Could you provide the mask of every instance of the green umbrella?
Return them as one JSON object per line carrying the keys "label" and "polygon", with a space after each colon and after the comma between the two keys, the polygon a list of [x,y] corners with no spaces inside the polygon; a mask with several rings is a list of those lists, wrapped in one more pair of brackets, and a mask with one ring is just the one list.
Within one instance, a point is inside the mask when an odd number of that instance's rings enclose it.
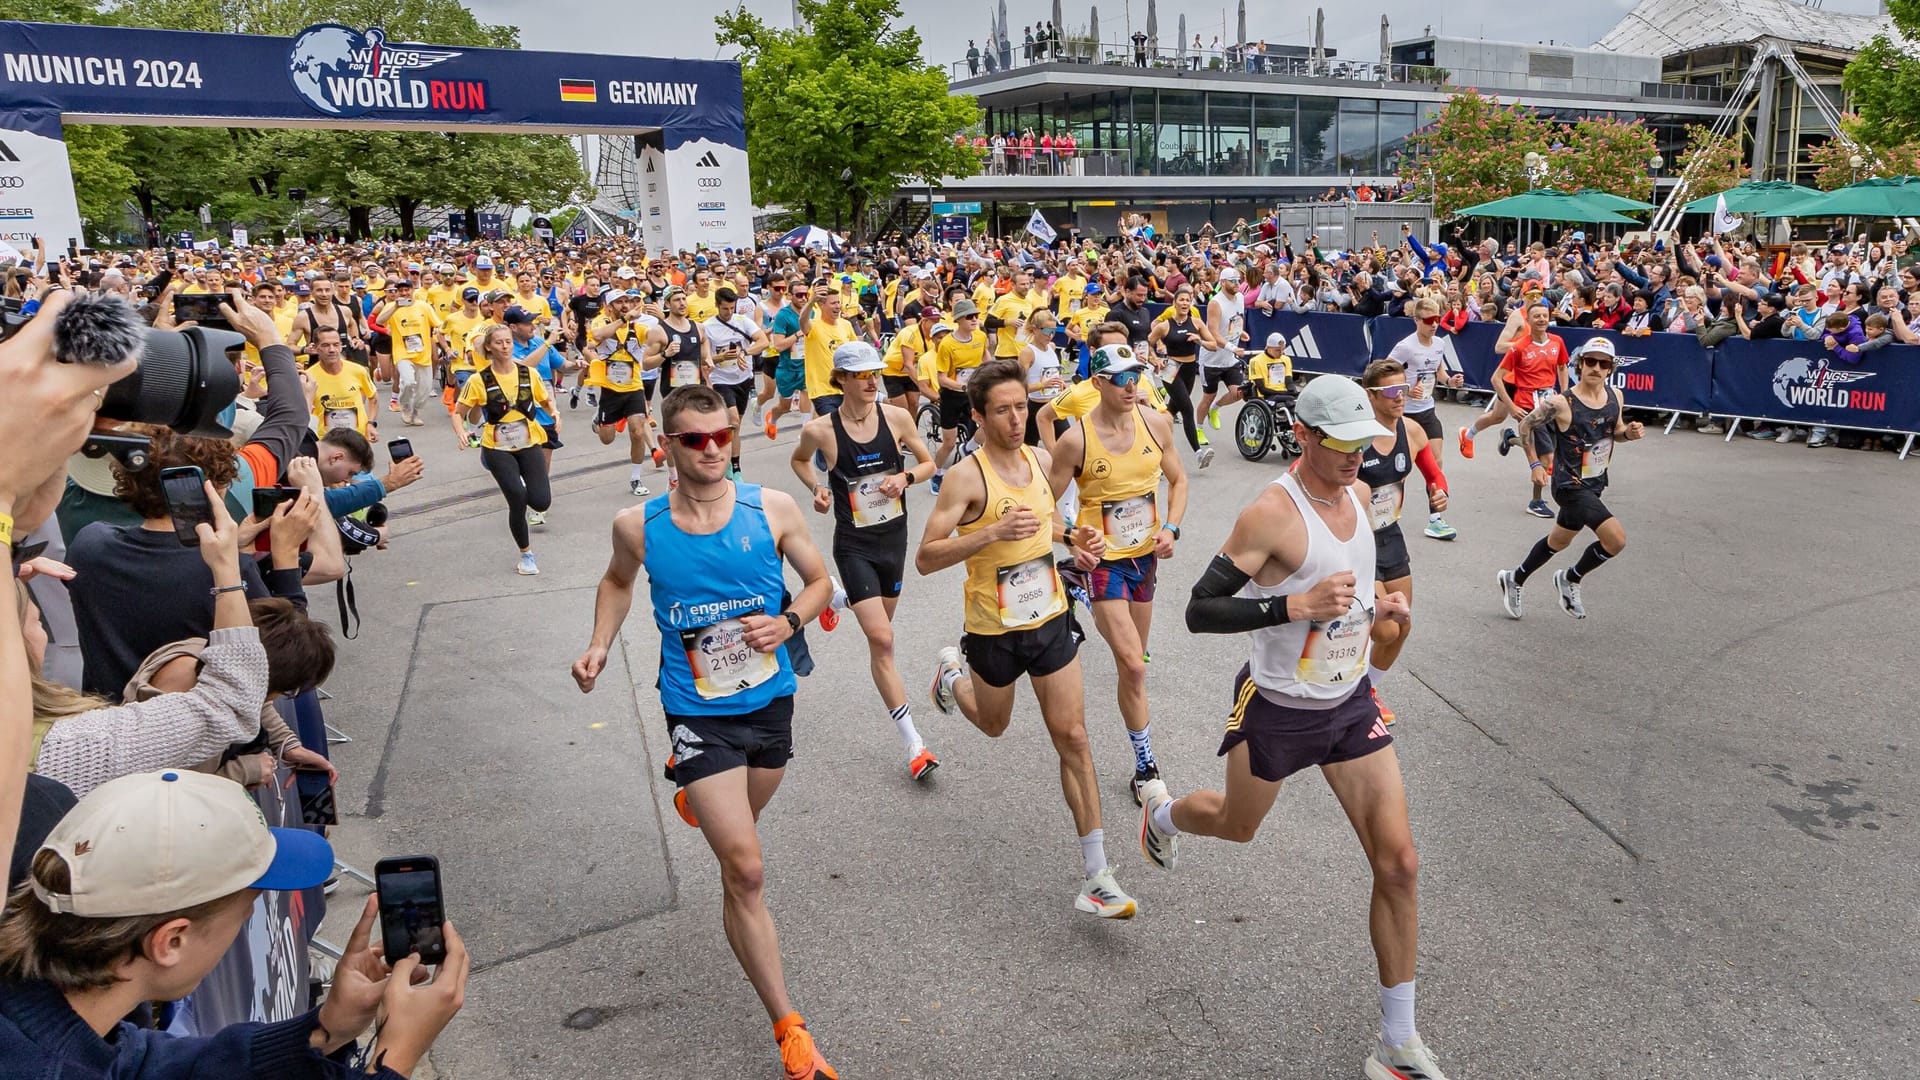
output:
{"label": "green umbrella", "polygon": [[1575,193],[1582,200],[1597,207],[1618,212],[1634,212],[1655,209],[1655,204],[1638,200],[1593,188],[1584,188]]}
{"label": "green umbrella", "polygon": [[1804,217],[1809,216],[1845,216],[1875,218],[1900,217],[1920,215],[1920,175],[1889,178],[1872,178],[1785,205],[1774,211],[1774,216]]}
{"label": "green umbrella", "polygon": [[1542,188],[1455,211],[1457,216],[1507,218],[1562,222],[1639,224],[1632,219],[1591,203],[1581,195]]}
{"label": "green umbrella", "polygon": [[1785,216],[1777,213],[1778,208],[1822,195],[1818,190],[1784,181],[1748,181],[1725,191],[1694,200],[1683,207],[1685,213],[1712,213],[1716,211],[1718,199],[1724,194],[1729,213],[1766,217]]}

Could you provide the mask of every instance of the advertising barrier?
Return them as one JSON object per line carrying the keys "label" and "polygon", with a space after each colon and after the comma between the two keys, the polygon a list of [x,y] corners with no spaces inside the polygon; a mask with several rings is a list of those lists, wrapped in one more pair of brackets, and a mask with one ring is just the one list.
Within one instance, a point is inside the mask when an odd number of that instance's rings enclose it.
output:
{"label": "advertising barrier", "polygon": [[1296,371],[1317,374],[1340,374],[1358,378],[1373,355],[1368,319],[1359,316],[1336,313],[1277,311],[1271,316],[1254,309],[1247,312],[1248,349],[1262,348],[1270,332],[1281,332]]}
{"label": "advertising barrier", "polygon": [[1646,336],[1623,336],[1613,332],[1579,328],[1567,328],[1554,331],[1565,340],[1570,352],[1576,352],[1581,344],[1595,337],[1609,338],[1616,347],[1617,365],[1612,380],[1627,407],[1689,413],[1709,411],[1714,357],[1691,333],[1657,333]]}
{"label": "advertising barrier", "polygon": [[1808,426],[1825,426],[1903,433],[1920,432],[1920,346],[1892,345],[1866,354],[1857,366],[1835,361],[1818,343],[1783,340],[1752,341],[1734,337],[1716,348],[1712,372],[1711,410],[1716,414]]}

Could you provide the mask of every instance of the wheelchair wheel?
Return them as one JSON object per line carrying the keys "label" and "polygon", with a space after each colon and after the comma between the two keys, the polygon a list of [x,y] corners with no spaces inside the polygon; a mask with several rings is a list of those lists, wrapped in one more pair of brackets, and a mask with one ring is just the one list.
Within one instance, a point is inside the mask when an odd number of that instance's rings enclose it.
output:
{"label": "wheelchair wheel", "polygon": [[1258,397],[1245,401],[1235,421],[1235,444],[1242,457],[1250,461],[1261,461],[1268,453],[1273,443],[1275,425],[1275,414],[1272,405]]}
{"label": "wheelchair wheel", "polygon": [[931,451],[937,452],[940,436],[939,409],[935,402],[923,401],[916,412],[916,426],[922,439]]}
{"label": "wheelchair wheel", "polygon": [[1294,419],[1289,409],[1283,405],[1272,406],[1274,431],[1272,443],[1281,453],[1284,458],[1299,458],[1302,452],[1296,435],[1293,429]]}

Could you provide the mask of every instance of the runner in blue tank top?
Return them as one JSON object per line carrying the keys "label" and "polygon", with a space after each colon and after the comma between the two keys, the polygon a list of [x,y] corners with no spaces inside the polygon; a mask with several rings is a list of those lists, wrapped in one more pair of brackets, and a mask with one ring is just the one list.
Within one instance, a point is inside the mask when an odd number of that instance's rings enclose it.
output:
{"label": "runner in blue tank top", "polygon": [[[804,624],[829,604],[832,583],[796,502],[788,494],[728,480],[732,431],[725,402],[712,388],[698,383],[674,389],[662,405],[663,440],[681,481],[673,491],[615,515],[613,556],[597,592],[592,640],[572,671],[583,692],[592,691],[631,605],[635,577],[645,568],[661,643],[658,686],[673,748],[667,769],[678,786],[674,803],[688,823],[700,828],[721,864],[726,931],[731,947],[771,1017],[788,1080],[837,1080],[787,997],[775,928],[763,898],[762,856],[754,824],[778,787],[791,754],[794,675],[785,644]],[[791,604],[783,608],[783,558],[805,582]]]}

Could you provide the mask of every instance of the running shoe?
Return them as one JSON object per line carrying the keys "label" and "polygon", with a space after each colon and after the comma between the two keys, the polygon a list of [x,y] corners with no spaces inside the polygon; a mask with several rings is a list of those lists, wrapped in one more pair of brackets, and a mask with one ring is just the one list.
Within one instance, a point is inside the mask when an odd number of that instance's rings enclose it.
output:
{"label": "running shoe", "polygon": [[1218,407],[1211,407],[1208,411],[1208,424],[1216,431],[1221,430],[1221,423]]}
{"label": "running shoe", "polygon": [[1571,580],[1568,569],[1559,569],[1553,574],[1552,581],[1557,591],[1560,607],[1570,616],[1577,619],[1584,619],[1586,615],[1581,597],[1580,583]]}
{"label": "running shoe", "polygon": [[657,468],[665,462],[665,452],[656,446],[651,452],[652,462]]}
{"label": "running shoe", "polygon": [[1143,769],[1137,769],[1130,783],[1130,788],[1133,800],[1137,807],[1143,805],[1143,793],[1146,785],[1159,779],[1157,764]]}
{"label": "running shoe", "polygon": [[1383,726],[1392,727],[1397,721],[1397,715],[1380,699],[1377,686],[1370,686],[1370,691],[1373,703],[1378,709]]}
{"label": "running shoe", "polygon": [[1474,444],[1469,427],[1464,426],[1458,429],[1458,440],[1459,450],[1463,458],[1471,460],[1474,456]]}
{"label": "running shoe", "polygon": [[585,397],[588,407],[597,409],[597,390],[590,387],[586,391]]}
{"label": "running shoe", "polygon": [[482,437],[477,433],[470,433],[467,437],[467,444],[469,448],[480,448],[482,445]]}
{"label": "running shoe", "polygon": [[1713,420],[1709,420],[1696,425],[1695,429],[1697,432],[1711,434],[1723,434],[1725,430],[1725,426]]}
{"label": "running shoe", "polygon": [[1513,571],[1504,569],[1498,572],[1497,581],[1502,593],[1502,602],[1507,615],[1513,619],[1521,619],[1523,610],[1522,585],[1515,582]]}
{"label": "running shoe", "polygon": [[1146,676],[1151,677],[1153,673],[1152,662],[1152,657],[1150,653],[1143,652],[1142,660]]}
{"label": "running shoe", "polygon": [[1203,442],[1196,452],[1196,460],[1199,468],[1204,469],[1208,467],[1213,463],[1215,455],[1214,449]]}
{"label": "running shoe", "polygon": [[1526,511],[1532,515],[1541,518],[1550,519],[1555,516],[1552,510],[1544,499],[1533,499],[1526,504]]}
{"label": "running shoe", "polygon": [[795,1011],[775,1023],[775,1033],[780,1052],[786,1080],[839,1080],[838,1074],[826,1061],[817,1049],[804,1021]]}
{"label": "running shoe", "polygon": [[930,481],[930,487],[931,491],[934,495],[938,495],[941,489],[943,474],[937,471]]}
{"label": "running shoe", "polygon": [[1517,430],[1512,428],[1503,429],[1497,449],[1500,456],[1507,456],[1511,450],[1519,442],[1519,436]]}
{"label": "running shoe", "polygon": [[540,573],[533,554],[531,551],[521,553],[518,563],[516,572],[522,576],[534,576]]}
{"label": "running shoe", "polygon": [[545,514],[541,511],[530,508],[526,512],[526,521],[529,526],[543,526],[547,524],[547,520]]}
{"label": "running shoe", "polygon": [[768,439],[772,440],[777,439],[778,431],[776,422],[772,420],[767,420],[764,425],[763,429]]}
{"label": "running shoe", "polygon": [[570,393],[569,398],[569,409],[578,409],[580,398],[580,388],[576,386]]}
{"label": "running shoe", "polygon": [[1195,432],[1195,439],[1201,448],[1209,445],[1209,441],[1203,428],[1196,427]]}
{"label": "running shoe", "polygon": [[1075,906],[1080,911],[1108,919],[1130,919],[1137,914],[1137,903],[1117,885],[1111,867],[1103,869],[1083,882],[1083,887],[1075,901]]}
{"label": "running shoe", "polygon": [[741,469],[736,465],[730,466],[726,475],[728,479],[738,482],[742,479],[743,475]]}
{"label": "running shoe", "polygon": [[651,494],[650,490],[640,479],[634,479],[630,481],[630,488],[631,494],[637,497],[644,497]]}
{"label": "running shoe", "polygon": [[1402,1047],[1390,1048],[1380,1043],[1363,1063],[1364,1075],[1370,1080],[1448,1080],[1437,1064],[1436,1058],[1415,1033]]}
{"label": "running shoe", "polygon": [[389,410],[393,412],[400,412],[401,410],[398,394],[394,392],[389,399]]}
{"label": "running shoe", "polygon": [[1457,537],[1457,530],[1442,518],[1430,517],[1425,530],[1425,535],[1436,540],[1451,541]]}
{"label": "running shoe", "polygon": [[942,713],[952,714],[956,707],[955,697],[946,677],[949,670],[957,672],[962,670],[959,648],[952,646],[945,646],[938,652],[936,672],[931,691],[932,702]]}
{"label": "running shoe", "polygon": [[937,769],[940,763],[937,758],[929,749],[922,747],[909,763],[909,770],[911,778],[916,781],[923,781]]}
{"label": "running shoe", "polygon": [[1801,433],[1796,429],[1789,427],[1783,427],[1778,430],[1778,435],[1776,441],[1776,445],[1783,445],[1791,443],[1797,438],[1801,437]]}
{"label": "running shoe", "polygon": [[1144,798],[1141,835],[1141,849],[1148,859],[1163,870],[1173,871],[1177,863],[1177,836],[1162,832],[1154,823],[1154,814],[1159,806],[1171,798],[1163,781],[1156,778],[1148,783],[1144,791]]}
{"label": "running shoe", "polygon": [[685,788],[676,789],[673,799],[674,807],[681,818],[688,826],[698,829],[699,825],[698,819],[691,809]]}
{"label": "running shoe", "polygon": [[1776,439],[1778,433],[1777,429],[1770,428],[1755,427],[1748,430],[1745,435],[1750,439],[1764,441]]}

